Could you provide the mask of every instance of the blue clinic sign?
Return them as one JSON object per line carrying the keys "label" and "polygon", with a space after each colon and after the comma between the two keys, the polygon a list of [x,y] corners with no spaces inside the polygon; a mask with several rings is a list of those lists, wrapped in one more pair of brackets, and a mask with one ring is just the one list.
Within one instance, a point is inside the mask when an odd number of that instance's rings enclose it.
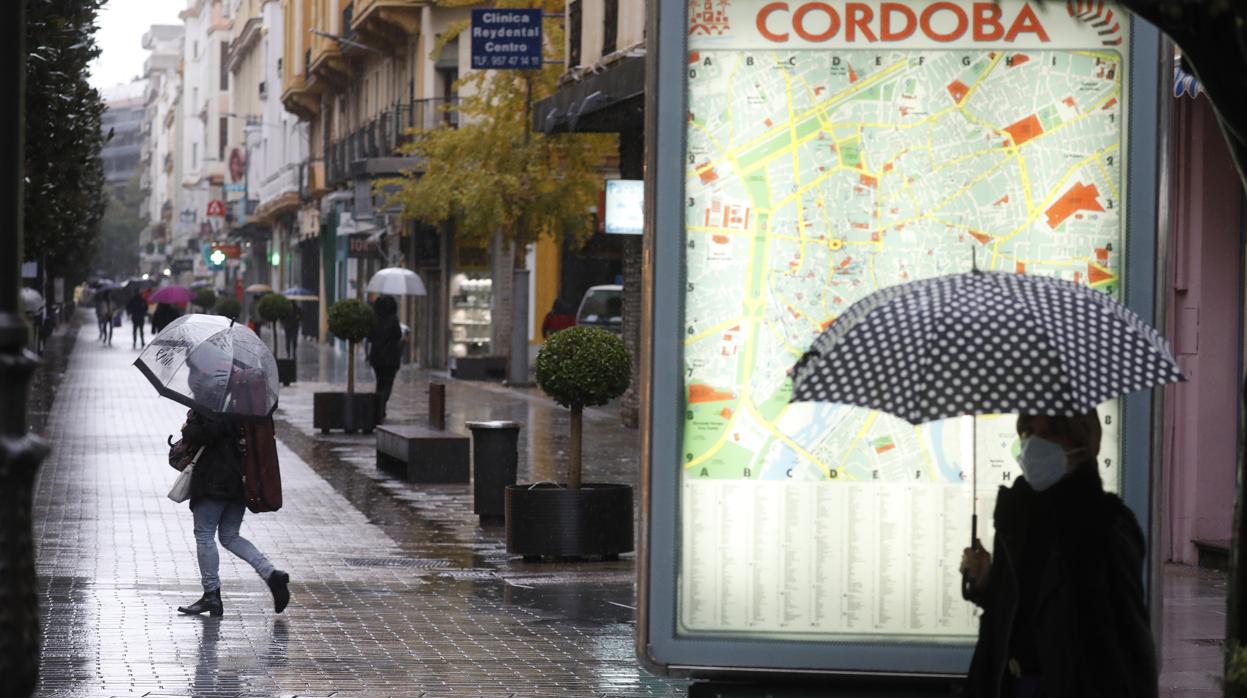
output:
{"label": "blue clinic sign", "polygon": [[476,69],[539,69],[542,65],[542,9],[473,9],[471,19],[471,68]]}

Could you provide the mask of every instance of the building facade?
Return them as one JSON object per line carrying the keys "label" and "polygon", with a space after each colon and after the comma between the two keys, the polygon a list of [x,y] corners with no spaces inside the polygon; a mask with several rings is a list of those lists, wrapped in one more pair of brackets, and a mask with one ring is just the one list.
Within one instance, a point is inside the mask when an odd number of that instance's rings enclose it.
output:
{"label": "building facade", "polygon": [[101,151],[106,182],[115,195],[119,195],[132,177],[141,176],[140,163],[143,152],[146,81],[140,79],[133,82],[104,90],[105,111],[101,119],[101,129],[107,139]]}
{"label": "building facade", "polygon": [[209,268],[202,253],[203,247],[225,242],[228,232],[227,222],[228,212],[223,209],[230,113],[230,75],[226,67],[232,33],[231,4],[228,0],[190,0],[181,14],[185,29],[181,99],[182,209],[172,248],[190,250],[193,242],[202,252],[195,259],[194,277],[211,276],[214,285],[230,294],[239,295],[238,260],[232,256],[220,270]]}
{"label": "building facade", "polygon": [[[565,6],[566,25],[564,54],[567,68],[557,92],[533,106],[534,126],[548,133],[610,133],[619,135],[619,154],[617,166],[603,173],[603,178],[644,179],[645,0],[568,0]],[[587,288],[623,279],[623,337],[632,356],[639,357],[642,246],[640,236],[598,234],[580,250],[562,250],[564,262],[558,268],[558,297],[575,305]],[[639,390],[639,360],[634,360],[631,387],[622,399],[621,416],[625,426],[638,426]]]}
{"label": "building facade", "polygon": [[[181,25],[154,25],[143,35],[142,46],[151,53],[145,62],[144,76],[147,82],[143,128],[143,188],[145,199],[143,214],[146,225],[140,236],[140,262],[143,273],[160,274],[166,266],[171,252],[171,237],[180,207],[180,115],[177,108],[180,91],[183,29]],[[184,254],[178,258],[184,261],[190,258]]]}

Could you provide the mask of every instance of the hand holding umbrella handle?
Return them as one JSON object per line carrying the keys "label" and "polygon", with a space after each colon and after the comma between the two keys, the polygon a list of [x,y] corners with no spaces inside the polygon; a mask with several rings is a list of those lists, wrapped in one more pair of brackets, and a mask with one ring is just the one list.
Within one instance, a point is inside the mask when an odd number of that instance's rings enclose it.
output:
{"label": "hand holding umbrella handle", "polygon": [[[974,602],[976,596],[975,591],[976,586],[979,581],[977,576],[972,577],[970,573],[970,566],[963,561],[962,570],[961,587],[961,591],[963,599]],[[971,545],[967,552],[985,552],[980,541],[977,539],[977,514],[972,518],[972,540]],[[975,567],[977,570],[978,566],[976,563]]]}

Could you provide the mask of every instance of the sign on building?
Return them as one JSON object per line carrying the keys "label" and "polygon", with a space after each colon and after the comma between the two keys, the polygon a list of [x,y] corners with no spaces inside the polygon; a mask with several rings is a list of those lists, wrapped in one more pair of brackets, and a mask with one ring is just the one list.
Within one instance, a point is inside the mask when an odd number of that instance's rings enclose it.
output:
{"label": "sign on building", "polygon": [[[648,41],[660,88],[646,99],[655,132],[650,154],[653,336],[646,463],[648,525],[638,650],[654,671],[768,670],[957,676],[965,673],[978,628],[979,610],[961,597],[958,562],[970,539],[971,500],[990,513],[998,487],[1017,478],[1015,419],[1007,415],[979,417],[976,443],[968,419],[914,426],[888,415],[842,405],[791,403],[790,369],[817,336],[854,302],[884,287],[979,268],[1063,277],[1121,299],[1144,318],[1152,316],[1151,271],[1155,253],[1155,164],[1158,33],[1115,7],[1114,21],[1053,3],[1043,10],[1028,2],[790,2],[693,2],[659,4],[659,34]],[[1147,529],[1150,398],[1143,394],[1100,407],[1105,436],[1099,460],[1106,487],[1121,492]],[[980,538],[991,545],[990,515],[980,517]],[[975,462],[981,477],[975,493],[966,476]]]}
{"label": "sign on building", "polygon": [[206,208],[206,215],[210,218],[223,218],[226,214],[226,205],[223,200],[215,199],[209,201]]}
{"label": "sign on building", "polygon": [[543,12],[539,9],[503,9],[485,8],[472,10],[470,34],[471,38],[471,68],[476,69],[538,69],[542,67],[542,53],[543,41],[542,20]]}

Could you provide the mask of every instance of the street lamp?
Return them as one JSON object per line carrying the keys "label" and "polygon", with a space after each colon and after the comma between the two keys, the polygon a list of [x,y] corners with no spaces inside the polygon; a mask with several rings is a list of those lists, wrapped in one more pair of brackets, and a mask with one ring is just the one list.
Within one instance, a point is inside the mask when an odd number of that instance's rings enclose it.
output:
{"label": "street lamp", "polygon": [[32,693],[37,682],[39,659],[38,639],[40,634],[31,520],[32,489],[36,474],[49,449],[45,441],[27,429],[27,386],[39,360],[26,348],[28,330],[19,301],[21,279],[24,191],[24,138],[25,124],[24,77],[26,70],[24,2],[9,2],[0,9],[0,93],[11,107],[0,110],[0,167],[4,167],[0,188],[0,321],[0,431],[4,434],[0,440],[0,671],[6,695],[25,697]]}
{"label": "street lamp", "polygon": [[171,268],[165,268],[163,271],[163,275],[166,277],[170,277],[172,276],[172,272]]}

